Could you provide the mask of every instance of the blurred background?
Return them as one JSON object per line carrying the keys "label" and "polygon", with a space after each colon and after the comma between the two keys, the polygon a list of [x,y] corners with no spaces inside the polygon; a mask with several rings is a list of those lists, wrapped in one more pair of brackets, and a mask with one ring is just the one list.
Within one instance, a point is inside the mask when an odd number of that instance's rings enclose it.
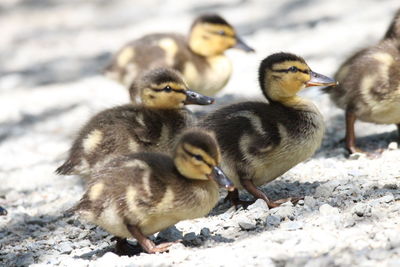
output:
{"label": "blurred background", "polygon": [[[217,97],[217,104],[242,99],[253,99],[261,96],[257,81],[257,70],[259,62],[268,55],[275,52],[286,51],[302,55],[314,71],[332,76],[341,62],[358,49],[374,44],[382,38],[395,12],[400,6],[399,0],[221,0],[184,1],[153,0],[0,0],[0,174],[0,205],[6,207],[12,216],[0,217],[0,228],[10,223],[40,214],[57,213],[69,207],[78,200],[83,190],[78,177],[57,177],[54,173],[55,168],[64,160],[75,134],[86,121],[100,110],[128,102],[128,93],[122,86],[102,76],[100,72],[109,61],[113,53],[126,43],[147,33],[162,32],[172,32],[187,33],[192,22],[197,15],[210,12],[218,13],[234,26],[245,41],[257,51],[253,54],[246,54],[241,51],[231,50],[227,53],[233,63],[233,74],[227,86]],[[322,95],[318,88],[305,91],[304,95],[314,100],[326,119],[327,135],[324,141],[325,148],[335,149],[344,135],[344,120],[343,112],[334,107],[326,95]],[[370,124],[357,123],[359,136],[374,134],[380,139],[390,140],[396,136],[394,125],[377,127]],[[344,150],[338,150],[332,154],[342,156]]]}

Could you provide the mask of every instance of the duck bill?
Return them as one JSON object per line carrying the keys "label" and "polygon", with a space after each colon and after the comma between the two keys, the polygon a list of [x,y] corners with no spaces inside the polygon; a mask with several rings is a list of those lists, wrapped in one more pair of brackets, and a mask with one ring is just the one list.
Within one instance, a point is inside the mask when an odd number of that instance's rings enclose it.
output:
{"label": "duck bill", "polygon": [[233,191],[235,188],[233,183],[224,173],[219,167],[213,167],[213,169],[209,177],[216,182],[219,186],[224,188],[228,190],[229,191]]}
{"label": "duck bill", "polygon": [[251,47],[246,44],[241,38],[237,37],[236,38],[236,45],[232,47],[243,50],[246,52],[255,52],[255,50]]}
{"label": "duck bill", "polygon": [[211,97],[205,96],[201,94],[197,93],[193,91],[187,90],[185,93],[187,97],[185,101],[184,102],[185,105],[193,104],[200,105],[209,105],[214,103],[215,99]]}
{"label": "duck bill", "polygon": [[311,77],[310,82],[309,80],[306,84],[306,87],[317,86],[333,86],[337,85],[337,82],[333,79],[318,73],[311,71],[310,73]]}

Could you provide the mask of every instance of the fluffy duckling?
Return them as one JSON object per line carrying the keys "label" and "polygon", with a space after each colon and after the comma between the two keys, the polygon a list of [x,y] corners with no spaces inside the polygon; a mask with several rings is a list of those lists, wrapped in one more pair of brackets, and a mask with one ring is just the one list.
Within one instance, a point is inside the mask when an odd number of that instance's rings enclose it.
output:
{"label": "fluffy duckling", "polygon": [[340,108],[345,109],[346,128],[345,145],[350,154],[363,151],[356,146],[356,142],[354,124],[357,119],[366,122],[381,124],[397,124],[398,130],[400,135],[400,26],[400,9],[396,15],[383,40],[376,45],[357,52],[343,63],[335,74],[335,78],[339,81],[339,86],[332,91],[329,87],[323,90],[329,94],[332,101]]}
{"label": "fluffy duckling", "polygon": [[142,105],[129,104],[105,110],[93,117],[80,131],[70,150],[68,159],[55,171],[59,174],[69,175],[73,174],[88,175],[93,167],[98,163],[106,161],[117,155],[142,151],[157,151],[168,152],[172,147],[177,135],[180,131],[194,123],[194,115],[183,105],[190,104],[197,104],[204,105],[213,103],[214,99],[189,90],[178,72],[170,69],[158,68],[145,73],[135,84],[141,92]]}
{"label": "fluffy duckling", "polygon": [[161,153],[143,152],[120,156],[93,172],[93,178],[86,192],[77,206],[71,210],[78,213],[85,220],[98,225],[117,237],[117,244],[116,249],[118,254],[129,254],[129,246],[125,238],[135,238],[147,253],[165,252],[173,242],[156,245],[146,237],[184,220],[202,217],[209,213],[216,204],[219,198],[219,185],[229,190],[233,190],[233,184],[218,167],[220,163],[220,153],[217,143],[210,133],[197,129],[186,130],[178,142],[173,153],[173,157]]}
{"label": "fluffy duckling", "polygon": [[[233,47],[241,49],[245,51],[254,51],[238,37],[234,28],[224,19],[218,15],[214,14],[209,14],[198,17],[193,23],[188,37],[182,35],[170,33],[154,34],[146,35],[125,45],[121,50],[117,52],[109,66],[105,70],[106,76],[116,80],[129,88],[132,82],[142,71],[161,66],[166,67],[170,67],[180,72],[191,89],[206,95],[213,95],[223,88],[228,81],[230,77],[232,69],[230,60],[224,54],[225,51]],[[134,102],[137,94],[130,92]]]}
{"label": "fluffy duckling", "polygon": [[[303,88],[312,86],[335,85],[334,80],[316,73],[311,70],[303,58],[289,53],[277,53],[269,56],[262,61],[259,70],[259,80],[262,91],[269,103],[263,102],[242,102],[224,107],[208,115],[204,120],[200,122],[200,126],[214,132],[221,149],[222,157],[222,167],[234,183],[236,188],[245,189],[257,199],[262,198],[271,209],[290,199],[280,200],[273,202],[257,187],[275,179],[296,165],[312,156],[321,143],[324,132],[324,125],[322,116],[314,104],[296,95]],[[228,197],[236,207],[240,204],[245,206],[253,202],[240,201],[238,190],[229,193]]]}

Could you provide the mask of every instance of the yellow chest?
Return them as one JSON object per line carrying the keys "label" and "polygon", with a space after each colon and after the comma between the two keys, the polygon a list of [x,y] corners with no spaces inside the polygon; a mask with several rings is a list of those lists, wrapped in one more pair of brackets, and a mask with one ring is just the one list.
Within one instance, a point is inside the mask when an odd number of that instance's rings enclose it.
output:
{"label": "yellow chest", "polygon": [[209,96],[214,95],[224,87],[229,80],[232,72],[232,65],[230,60],[224,55],[219,55],[207,59],[208,65],[204,70],[200,72],[192,62],[186,62],[184,68],[183,74],[190,88],[203,94]]}

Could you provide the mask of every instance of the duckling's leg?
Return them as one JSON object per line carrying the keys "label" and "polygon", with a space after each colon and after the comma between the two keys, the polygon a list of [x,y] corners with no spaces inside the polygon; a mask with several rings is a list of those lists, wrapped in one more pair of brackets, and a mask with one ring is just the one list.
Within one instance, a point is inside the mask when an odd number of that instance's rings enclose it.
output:
{"label": "duckling's leg", "polygon": [[7,213],[7,210],[0,206],[0,216],[7,215],[8,211]]}
{"label": "duckling's leg", "polygon": [[162,243],[158,245],[156,245],[142,233],[138,227],[134,225],[129,225],[128,223],[127,228],[132,235],[138,242],[147,253],[151,253],[162,252],[168,251],[169,247],[180,241]]}
{"label": "duckling's leg", "polygon": [[257,199],[263,199],[267,204],[269,208],[275,208],[288,201],[290,201],[294,204],[298,202],[298,201],[303,198],[289,198],[281,199],[274,201],[269,200],[265,193],[258,189],[250,179],[240,179],[240,181],[243,187],[244,188]]}
{"label": "duckling's leg", "polygon": [[239,192],[238,189],[233,190],[235,191],[228,191],[228,193],[225,199],[226,200],[230,200],[233,206],[234,206],[237,208],[241,205],[245,210],[247,207],[255,202],[254,200],[252,201],[250,201],[240,200],[239,196]]}
{"label": "duckling's leg", "polygon": [[397,124],[398,134],[398,142],[400,142],[400,124]]}
{"label": "duckling's leg", "polygon": [[346,148],[350,154],[352,154],[358,152],[363,152],[362,150],[356,147],[355,142],[355,133],[354,126],[356,119],[356,118],[355,114],[348,109],[346,109],[346,135],[345,140],[346,144]]}

